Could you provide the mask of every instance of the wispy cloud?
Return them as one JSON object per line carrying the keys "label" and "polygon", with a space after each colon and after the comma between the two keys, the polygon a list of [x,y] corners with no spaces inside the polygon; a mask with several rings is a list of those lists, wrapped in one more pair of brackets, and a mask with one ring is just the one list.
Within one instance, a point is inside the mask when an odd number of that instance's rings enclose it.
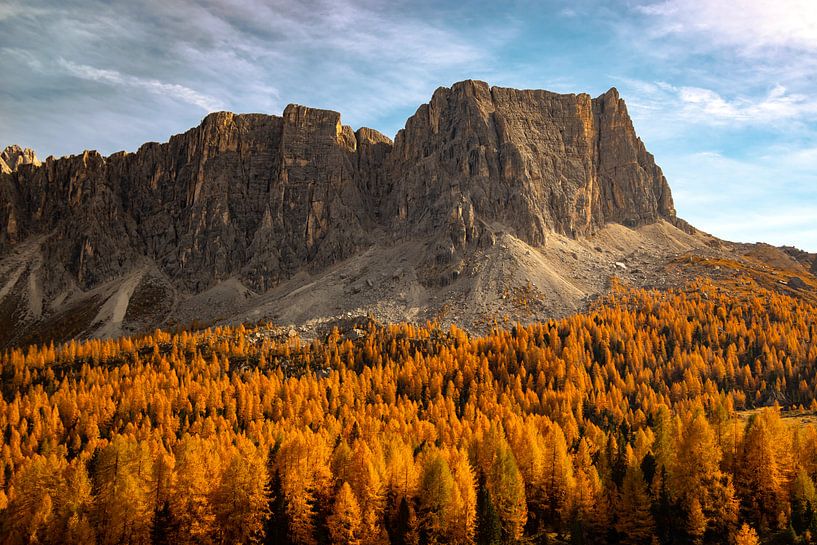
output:
{"label": "wispy cloud", "polygon": [[728,239],[747,242],[764,241],[777,244],[796,244],[808,250],[817,251],[817,172],[813,168],[813,158],[817,155],[817,151],[776,146],[765,154],[740,159],[728,156],[716,151],[708,151],[676,155],[664,161],[663,168],[673,184],[673,193],[678,208],[686,219],[699,228]]}
{"label": "wispy cloud", "polygon": [[738,95],[727,97],[712,89],[694,86],[677,86],[664,82],[650,82],[621,78],[628,89],[632,91],[632,102],[637,110],[647,110],[651,115],[658,111],[665,116],[673,116],[676,120],[699,125],[728,125],[733,127],[744,125],[771,125],[775,126],[791,122],[803,123],[817,118],[817,97],[800,93],[791,93],[781,84],[774,85],[765,95]]}
{"label": "wispy cloud", "polygon": [[817,11],[812,0],[777,0],[772,2],[765,0],[668,0],[663,2],[646,4],[639,7],[640,11],[657,19],[658,24],[652,27],[653,33],[661,36],[674,35],[696,35],[704,39],[698,42],[699,47],[713,46],[717,47],[730,46],[743,55],[766,56],[780,53],[782,49],[817,50]]}
{"label": "wispy cloud", "polygon": [[182,85],[164,82],[154,79],[145,79],[123,74],[115,70],[102,69],[82,64],[79,64],[59,58],[58,65],[74,76],[83,79],[118,86],[140,88],[152,93],[173,98],[196,106],[207,112],[217,111],[224,108],[223,104],[217,99],[200,93],[188,87]]}
{"label": "wispy cloud", "polygon": [[[193,120],[202,110],[225,109],[279,113],[288,101],[342,111],[345,122],[358,126],[365,124],[393,133],[400,127],[393,122],[395,110],[407,113],[431,95],[435,87],[467,77],[479,77],[491,73],[491,48],[508,39],[514,25],[496,29],[495,21],[473,20],[467,25],[452,24],[471,16],[469,9],[444,5],[433,18],[412,3],[359,0],[176,0],[172,2],[148,0],[147,5],[123,2],[36,0],[24,7],[42,14],[33,21],[17,2],[0,10],[0,46],[17,49],[17,58],[26,57],[25,64],[45,80],[47,71],[56,68],[50,79],[64,76],[117,89],[119,100],[164,102],[168,98],[195,109],[184,112],[184,119]],[[93,89],[81,88],[83,101],[94,95]],[[0,57],[0,70],[14,64]],[[70,84],[59,82],[67,98]],[[492,32],[479,32],[484,25],[494,26]],[[166,105],[154,104],[155,110],[166,109]],[[20,96],[33,93],[20,89]]]}

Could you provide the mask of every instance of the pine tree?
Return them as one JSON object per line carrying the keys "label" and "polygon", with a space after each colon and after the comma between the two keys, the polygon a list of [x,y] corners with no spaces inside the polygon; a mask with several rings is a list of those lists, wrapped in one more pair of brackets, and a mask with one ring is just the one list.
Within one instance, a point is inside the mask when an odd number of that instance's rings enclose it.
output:
{"label": "pine tree", "polygon": [[59,470],[55,459],[50,460],[38,455],[26,461],[25,465],[17,472],[12,481],[13,488],[7,508],[2,512],[4,541],[11,543],[35,543],[42,542],[46,536],[46,530],[53,516],[53,502],[52,497],[54,493],[51,483],[54,478],[55,472]]}
{"label": "pine tree", "polygon": [[487,486],[484,475],[480,475],[480,479],[477,508],[478,512],[477,523],[477,545],[502,545],[502,527],[500,518],[494,506],[489,489]]}
{"label": "pine tree", "polygon": [[332,515],[328,519],[328,523],[329,533],[333,543],[339,545],[347,544],[350,545],[358,545],[361,541],[361,513],[359,505],[354,493],[348,483],[344,482],[337,494],[335,501]]}
{"label": "pine tree", "polygon": [[101,451],[95,464],[94,479],[94,520],[98,533],[98,543],[102,544],[126,542],[145,542],[149,540],[153,513],[150,480],[152,463],[145,443],[139,443],[133,438],[119,437]]}
{"label": "pine tree", "polygon": [[289,536],[289,522],[287,509],[279,469],[271,462],[275,455],[271,453],[269,458],[268,467],[272,467],[272,473],[269,479],[268,490],[267,494],[269,507],[267,517],[264,523],[264,541],[265,545],[287,545],[290,543]]}
{"label": "pine tree", "polygon": [[813,515],[810,511],[817,500],[817,494],[814,483],[805,471],[801,468],[794,481],[792,488],[791,513],[791,522],[794,529],[799,535],[807,530],[811,524]]}
{"label": "pine tree", "polygon": [[574,459],[575,488],[573,495],[570,531],[572,540],[576,543],[584,543],[589,534],[593,532],[596,527],[603,524],[607,521],[599,519],[599,506],[601,499],[602,487],[600,478],[590,456],[590,445],[586,439],[582,439]]}
{"label": "pine tree", "polygon": [[448,464],[443,456],[439,453],[432,453],[424,465],[420,483],[420,495],[422,530],[428,544],[447,543],[448,533],[449,512],[454,492],[454,481]]}
{"label": "pine tree", "polygon": [[702,411],[698,411],[684,421],[667,477],[669,480],[668,487],[672,492],[673,502],[682,508],[688,517],[685,523],[687,533],[694,539],[699,539],[709,529],[722,540],[732,533],[737,520],[738,508],[730,478],[720,470],[721,452],[715,432],[706,419]]}
{"label": "pine tree", "polygon": [[269,499],[265,490],[267,475],[265,464],[254,446],[246,442],[242,442],[239,448],[234,449],[218,486],[213,492],[212,503],[214,510],[216,526],[224,542],[233,543],[248,543],[258,541],[263,533],[263,526]]}
{"label": "pine tree", "polygon": [[615,526],[618,533],[626,538],[628,542],[637,545],[650,543],[653,537],[654,529],[654,522],[650,511],[651,503],[646,484],[639,465],[635,459],[632,451],[628,445],[628,462],[616,506],[617,521]]}
{"label": "pine tree", "polygon": [[687,533],[694,544],[701,545],[707,526],[707,521],[699,501],[696,499],[692,499],[689,505],[687,516]]}
{"label": "pine tree", "polygon": [[552,424],[545,443],[544,456],[544,492],[548,513],[548,517],[551,521],[558,522],[567,516],[575,484],[573,469],[567,450],[566,440],[561,428],[556,424]]}
{"label": "pine tree", "polygon": [[194,541],[205,541],[215,534],[215,514],[210,500],[221,473],[216,469],[220,463],[220,457],[211,444],[201,437],[186,436],[176,446],[176,455],[175,478],[170,496],[170,510],[178,523],[176,540],[181,536]]}
{"label": "pine tree", "polygon": [[667,471],[665,466],[661,466],[660,470],[653,482],[654,487],[657,485],[658,492],[657,497],[653,507],[653,513],[657,531],[660,541],[665,544],[672,543],[682,532],[681,525],[679,524],[678,515],[679,510],[676,504],[672,501],[668,487],[668,480]]}
{"label": "pine tree", "polygon": [[167,499],[161,506],[155,510],[151,530],[151,545],[170,545],[173,541],[173,536],[176,535],[177,530],[174,519],[170,510],[170,504]]}
{"label": "pine tree", "polygon": [[788,480],[790,471],[790,452],[787,441],[787,435],[777,410],[767,409],[750,418],[745,430],[742,456],[740,461],[739,482],[741,486],[741,494],[747,506],[750,517],[762,529],[779,527],[780,518],[786,509]]}
{"label": "pine tree", "polygon": [[419,540],[418,531],[418,522],[415,510],[411,502],[404,496],[400,500],[397,514],[395,528],[394,527],[392,542],[396,545],[418,545]]}
{"label": "pine tree", "polygon": [[48,531],[49,539],[51,543],[80,544],[95,540],[90,518],[93,505],[92,486],[84,462],[79,459],[74,459],[62,472],[56,485],[53,497],[53,515]]}
{"label": "pine tree", "polygon": [[507,542],[517,542],[522,536],[527,518],[527,512],[524,483],[510,448],[505,444],[498,445],[491,468],[488,480],[488,485],[491,491],[494,505],[502,523],[503,533],[503,540]]}
{"label": "pine tree", "polygon": [[449,519],[448,523],[450,543],[458,545],[472,545],[475,531],[476,515],[476,493],[473,472],[465,454],[456,451],[451,454],[450,461],[454,484],[451,507],[448,513]]}

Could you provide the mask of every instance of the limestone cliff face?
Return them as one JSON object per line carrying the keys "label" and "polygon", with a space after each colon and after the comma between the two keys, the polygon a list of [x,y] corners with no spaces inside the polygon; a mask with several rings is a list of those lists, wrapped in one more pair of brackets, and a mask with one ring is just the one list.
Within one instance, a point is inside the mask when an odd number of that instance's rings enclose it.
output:
{"label": "limestone cliff face", "polygon": [[417,234],[448,230],[455,248],[478,239],[490,223],[497,222],[512,229],[517,236],[532,244],[543,244],[549,232],[584,237],[610,221],[635,226],[675,217],[671,194],[662,172],[635,133],[623,101],[614,88],[595,100],[586,95],[564,95],[541,91],[525,91],[492,87],[482,82],[466,81],[436,91],[430,103],[422,106],[398,134],[387,164],[387,176],[394,188],[384,212],[400,232]]}
{"label": "limestone cliff face", "polygon": [[164,143],[147,143],[134,153],[119,152],[106,158],[93,151],[40,163],[31,150],[11,146],[0,154],[0,271],[20,284],[0,282],[0,293],[11,294],[29,278],[27,288],[41,300],[29,314],[45,320],[53,305],[140,270],[150,269],[176,297],[199,293],[231,277],[257,292],[265,292],[300,272],[316,273],[373,245],[423,239],[426,255],[416,275],[427,285],[445,283],[460,271],[471,250],[491,245],[502,232],[510,232],[533,246],[545,244],[549,232],[584,238],[610,222],[636,227],[662,219],[677,222],[668,183],[635,133],[623,101],[614,88],[598,98],[492,87],[482,82],[466,81],[439,90],[407,122],[394,141],[371,129],[343,126],[338,113],[290,104],[280,116],[218,112],[207,116],[200,125]]}
{"label": "limestone cliff face", "polygon": [[368,216],[360,190],[367,185],[358,173],[361,165],[375,165],[380,158],[369,141],[378,139],[369,135],[359,155],[354,131],[341,125],[339,113],[291,105],[281,117],[260,115],[211,114],[197,127],[162,144],[147,143],[135,153],[118,153],[106,158],[93,151],[61,159],[49,158],[41,168],[23,167],[4,175],[0,183],[0,224],[7,226],[0,235],[0,251],[7,251],[26,237],[49,234],[44,244],[45,257],[86,289],[125,273],[145,259],[153,261],[181,288],[196,292],[236,274],[261,292],[306,266],[319,268],[350,255],[367,242],[362,225]]}

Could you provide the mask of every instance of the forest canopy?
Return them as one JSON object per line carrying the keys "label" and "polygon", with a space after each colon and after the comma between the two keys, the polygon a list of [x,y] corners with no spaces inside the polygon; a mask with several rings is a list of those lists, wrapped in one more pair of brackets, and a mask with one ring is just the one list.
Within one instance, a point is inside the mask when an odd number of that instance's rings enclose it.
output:
{"label": "forest canopy", "polygon": [[0,403],[0,543],[150,544],[177,543],[387,544],[478,543],[813,543],[817,538],[817,429],[811,422],[817,403],[817,307],[770,291],[738,296],[704,282],[688,290],[664,292],[618,290],[585,313],[554,321],[496,329],[476,338],[455,327],[367,324],[362,332],[311,341],[279,334],[270,326],[216,328],[11,349],[0,357],[2,392]]}

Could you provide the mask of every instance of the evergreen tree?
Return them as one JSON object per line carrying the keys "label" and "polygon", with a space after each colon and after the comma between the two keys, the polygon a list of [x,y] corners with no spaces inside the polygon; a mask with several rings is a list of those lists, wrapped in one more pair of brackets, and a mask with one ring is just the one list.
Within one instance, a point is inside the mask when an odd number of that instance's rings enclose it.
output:
{"label": "evergreen tree", "polygon": [[488,486],[492,493],[491,497],[502,524],[504,542],[517,542],[522,536],[527,518],[527,512],[524,483],[512,453],[506,443],[501,443],[497,447],[488,479]]}
{"label": "evergreen tree", "polygon": [[400,500],[395,523],[392,535],[392,542],[396,545],[417,545],[418,541],[418,523],[415,510],[411,502],[404,496]]}
{"label": "evergreen tree", "polygon": [[447,542],[448,532],[449,512],[454,492],[454,481],[448,463],[440,453],[432,453],[424,466],[420,486],[420,495],[422,528],[421,541],[431,544],[443,543]]}
{"label": "evergreen tree", "polygon": [[358,545],[361,541],[361,511],[357,500],[354,493],[348,483],[344,482],[337,494],[332,514],[328,519],[328,524],[329,534],[333,544],[340,545]]}
{"label": "evergreen tree", "polygon": [[615,527],[617,532],[633,545],[649,544],[653,538],[654,522],[650,511],[651,503],[643,476],[639,465],[632,454],[632,450],[628,447],[628,462],[616,506],[617,521]]}
{"label": "evergreen tree", "polygon": [[177,528],[170,509],[170,503],[166,499],[159,508],[155,509],[153,517],[153,521],[151,529],[151,541],[152,545],[170,545],[173,541],[173,536],[176,535]]}
{"label": "evergreen tree", "polygon": [[[279,468],[268,462],[268,467],[273,467],[269,480],[268,489],[269,507],[267,516],[264,522],[264,537],[263,542],[267,545],[288,545],[291,543],[289,537],[289,521]],[[270,460],[274,455],[270,453]]]}
{"label": "evergreen tree", "polygon": [[480,474],[477,508],[477,545],[501,545],[502,541],[502,528],[501,521],[492,501],[490,491],[487,486],[484,474]]}
{"label": "evergreen tree", "polygon": [[758,536],[755,530],[747,524],[745,522],[737,533],[735,537],[735,545],[759,545],[760,543]]}
{"label": "evergreen tree", "polygon": [[697,499],[693,499],[690,503],[687,515],[687,533],[691,539],[691,541],[697,545],[702,543],[707,526],[707,520],[704,514],[702,507]]}
{"label": "evergreen tree", "polygon": [[668,489],[666,467],[662,466],[658,475],[658,496],[653,508],[653,513],[660,542],[666,545],[675,543],[680,533],[680,529],[677,519],[678,510],[671,498]]}

